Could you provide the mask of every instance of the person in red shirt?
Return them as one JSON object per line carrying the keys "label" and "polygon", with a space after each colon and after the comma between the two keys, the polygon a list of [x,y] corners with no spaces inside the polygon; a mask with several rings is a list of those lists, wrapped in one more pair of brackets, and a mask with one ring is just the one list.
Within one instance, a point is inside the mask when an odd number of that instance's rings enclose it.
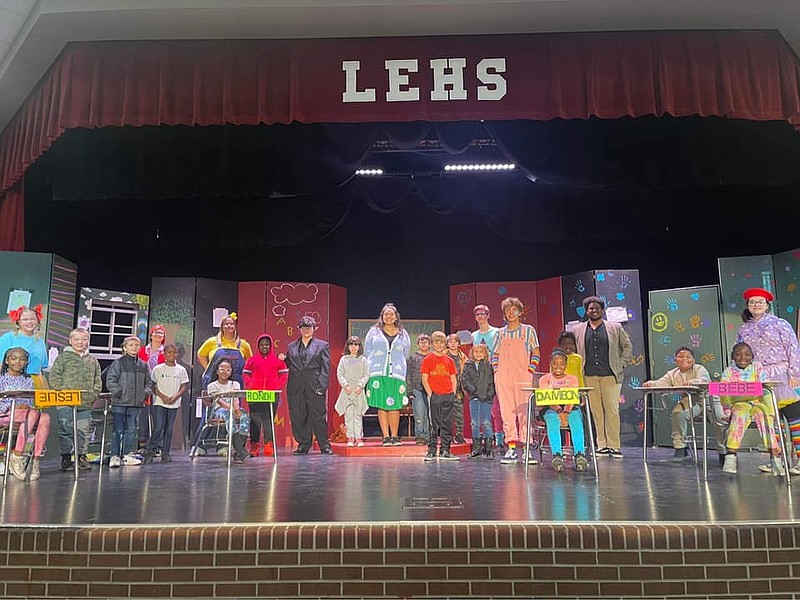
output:
{"label": "person in red shirt", "polygon": [[451,454],[450,449],[453,436],[452,427],[455,403],[455,392],[457,388],[457,372],[455,362],[445,354],[447,336],[442,331],[436,331],[431,336],[433,351],[424,358],[420,368],[422,384],[429,398],[430,422],[430,436],[428,442],[428,453],[423,460],[432,462],[436,457],[437,437],[441,438],[439,458],[446,461],[455,461],[459,458]]}
{"label": "person in red shirt", "polygon": [[[284,390],[288,377],[288,369],[285,363],[283,354],[276,355],[272,337],[267,333],[260,335],[257,341],[258,354],[251,357],[247,360],[243,370],[244,386],[245,390]],[[250,435],[250,452],[252,456],[258,456],[261,444],[261,435],[263,430],[264,450],[264,456],[274,456],[274,444],[272,438],[272,430],[269,420],[271,412],[270,406],[263,404],[255,404],[249,408],[251,412]]]}

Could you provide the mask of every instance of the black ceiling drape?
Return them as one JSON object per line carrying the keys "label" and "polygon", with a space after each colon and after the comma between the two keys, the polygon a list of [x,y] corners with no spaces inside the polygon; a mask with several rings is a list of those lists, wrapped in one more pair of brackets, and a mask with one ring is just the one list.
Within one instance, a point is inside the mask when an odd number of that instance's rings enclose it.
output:
{"label": "black ceiling drape", "polygon": [[[191,247],[210,243],[259,248],[292,246],[329,237],[346,220],[357,202],[380,214],[390,214],[411,203],[444,217],[461,212],[507,241],[554,243],[567,238],[610,239],[635,230],[636,235],[656,237],[681,224],[680,212],[701,211],[707,220],[737,204],[737,199],[780,187],[782,197],[797,184],[800,171],[800,138],[787,123],[741,121],[712,118],[643,118],[637,119],[533,122],[529,121],[380,124],[335,124],[207,127],[131,127],[68,131],[41,160],[34,174],[48,183],[53,201],[85,201],[98,218],[114,218],[123,202],[131,225],[159,243]],[[513,174],[442,175],[444,161],[511,160],[521,168]],[[576,220],[593,206],[603,206],[604,225],[601,231],[583,231]],[[213,216],[221,211],[238,216],[238,229],[233,235],[217,231]],[[355,168],[379,165],[398,176],[377,179],[353,178]],[[434,140],[435,151],[420,151],[424,141]],[[493,139],[497,146],[486,146],[486,139]]]}

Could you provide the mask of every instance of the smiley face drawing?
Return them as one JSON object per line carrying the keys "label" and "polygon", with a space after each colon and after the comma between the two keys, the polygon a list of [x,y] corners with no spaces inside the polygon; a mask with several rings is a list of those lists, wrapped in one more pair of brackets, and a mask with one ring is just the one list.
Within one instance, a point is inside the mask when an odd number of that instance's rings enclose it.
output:
{"label": "smiley face drawing", "polygon": [[669,323],[668,318],[665,313],[660,312],[653,315],[651,319],[651,327],[654,332],[659,333],[665,331],[667,328]]}

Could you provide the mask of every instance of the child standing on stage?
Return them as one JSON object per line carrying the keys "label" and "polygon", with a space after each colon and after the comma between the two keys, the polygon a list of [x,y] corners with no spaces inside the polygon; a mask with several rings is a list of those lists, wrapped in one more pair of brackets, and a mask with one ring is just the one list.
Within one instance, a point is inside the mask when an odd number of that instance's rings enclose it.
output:
{"label": "child standing on stage", "polygon": [[[81,404],[77,409],[77,427],[73,426],[73,410],[72,406],[60,407],[56,409],[61,457],[61,470],[66,472],[73,468],[72,461],[73,449],[78,456],[78,468],[82,470],[92,469],[86,457],[91,435],[91,410],[102,389],[101,368],[96,358],[90,355],[88,351],[90,336],[86,329],[78,328],[71,331],[69,337],[69,345],[63,349],[56,359],[48,375],[50,387],[56,390],[83,390]],[[77,429],[78,440],[74,440],[73,430]]]}
{"label": "child standing on stage", "polygon": [[433,351],[423,359],[421,366],[422,384],[429,398],[430,414],[430,433],[425,461],[432,461],[436,459],[437,438],[441,438],[439,458],[446,461],[457,461],[458,457],[451,454],[450,449],[452,438],[452,427],[455,398],[455,392],[458,386],[457,374],[455,362],[445,353],[447,336],[442,331],[436,331],[431,335]]}
{"label": "child standing on stage", "polygon": [[[456,397],[454,407],[454,430],[453,434],[455,443],[466,443],[463,435],[464,423],[464,396],[460,385],[457,385],[455,393]],[[460,341],[458,335],[454,333],[447,336],[446,344],[447,348],[446,354],[453,360],[456,366],[457,376],[460,381],[460,379],[463,368],[467,361],[467,356],[460,348]]]}
{"label": "child standing on stage", "polygon": [[408,395],[412,405],[414,420],[415,441],[416,445],[427,445],[429,434],[429,399],[422,385],[420,368],[423,360],[431,352],[431,337],[424,333],[417,337],[418,350],[407,358],[407,367],[406,386]]}
{"label": "child standing on stage", "polygon": [[[491,414],[495,393],[494,378],[488,355],[488,350],[485,344],[479,344],[471,348],[470,359],[466,363],[462,372],[462,385],[469,399],[473,445],[469,458],[478,458],[482,453],[489,459],[493,458],[492,441],[493,432],[491,418]],[[484,429],[481,436],[481,425]]]}
{"label": "child standing on stage", "polygon": [[[258,354],[248,359],[244,367],[243,376],[246,390],[268,390],[279,391],[285,388],[288,377],[288,368],[283,359],[274,352],[273,338],[267,334],[262,334],[257,341]],[[269,420],[273,410],[277,409],[278,403],[271,407],[261,403],[254,403],[250,408],[250,455],[258,456],[261,446],[262,430],[264,443],[264,456],[274,456],[274,443],[272,439],[272,428]]]}
{"label": "child standing on stage", "polygon": [[[730,406],[730,421],[726,443],[727,451],[722,470],[727,473],[737,473],[737,452],[741,445],[742,438],[751,421],[754,420],[765,445],[770,451],[773,474],[783,476],[784,472],[783,464],[779,457],[780,450],[774,431],[774,412],[772,404],[761,397],[721,397],[722,406]],[[754,362],[752,350],[748,344],[741,342],[734,345],[732,352],[733,365],[726,368],[721,377],[722,382],[749,382],[766,381],[766,374],[758,363]]]}
{"label": "child standing on stage", "polygon": [[574,333],[565,330],[559,333],[557,340],[558,348],[564,352],[567,358],[566,374],[575,376],[579,382],[579,387],[584,387],[583,362],[583,358],[577,352],[577,343]]}
{"label": "child standing on stage", "polygon": [[[489,360],[491,364],[491,353],[496,344],[496,340],[499,333],[499,328],[493,326],[489,323],[490,311],[487,305],[481,304],[474,307],[473,313],[479,328],[471,333],[473,346],[480,344],[486,345],[489,356]],[[505,441],[504,436],[504,429],[498,397],[495,393],[491,414],[493,430],[497,449],[502,453],[504,452]]]}
{"label": "child standing on stage", "polygon": [[364,355],[363,343],[358,336],[352,336],[347,341],[345,348],[345,353],[340,360],[337,369],[337,377],[342,389],[334,407],[338,414],[344,416],[347,435],[347,446],[363,446],[363,415],[368,409],[364,388],[368,381],[369,377],[368,361]]}
{"label": "child standing on stage", "polygon": [[[551,463],[554,470],[560,472],[564,470],[564,460],[562,452],[561,427],[566,423],[569,427],[574,450],[575,470],[580,471],[586,470],[588,462],[585,455],[585,438],[582,412],[579,405],[554,405],[543,407],[540,413],[546,424],[548,438],[553,458]],[[539,387],[545,389],[579,388],[579,382],[577,377],[566,373],[567,363],[567,354],[559,349],[555,349],[552,354],[550,360],[550,372],[541,377],[539,381]]]}
{"label": "child standing on stage", "polygon": [[[529,393],[520,388],[532,385],[534,375],[540,361],[539,344],[535,329],[530,325],[522,323],[524,307],[519,298],[509,297],[502,300],[501,307],[507,323],[500,331],[491,354],[492,365],[495,373],[495,383],[500,404],[508,450],[501,460],[501,464],[517,464],[519,460],[516,447],[524,444],[528,433]],[[529,464],[537,464],[537,461],[526,448],[521,459]]]}
{"label": "child standing on stage", "polygon": [[[40,462],[44,455],[50,424],[50,416],[35,409],[33,405],[34,381],[27,373],[28,352],[21,347],[14,347],[5,352],[0,373],[0,395],[6,390],[31,390],[31,397],[16,397],[14,420],[17,424],[25,422],[29,434],[38,425],[35,434],[33,462],[31,466],[30,480],[37,480],[40,476]],[[20,480],[25,478],[25,464],[23,453],[27,440],[20,425],[12,454],[9,458],[9,469],[14,477]],[[0,402],[0,424],[10,428],[10,418],[11,398],[2,398]],[[11,447],[10,439],[6,448]]]}
{"label": "child standing on stage", "polygon": [[164,346],[163,351],[165,362],[156,365],[152,370],[151,374],[154,390],[154,400],[151,408],[153,416],[153,429],[147,444],[144,462],[150,464],[159,448],[161,449],[161,462],[171,462],[170,453],[174,422],[181,404],[182,396],[188,387],[189,378],[185,368],[176,362],[178,351],[176,344],[170,343]]}
{"label": "child standing on stage", "polygon": [[115,468],[122,466],[141,466],[142,460],[138,454],[138,423],[139,415],[145,399],[152,391],[152,384],[148,367],[138,356],[141,343],[137,336],[129,336],[124,339],[122,347],[124,354],[112,363],[107,372],[106,386],[112,396],[111,407],[113,420],[112,453],[108,467]]}
{"label": "child standing on stage", "polygon": [[[234,462],[241,463],[250,457],[246,450],[245,445],[250,432],[250,418],[239,398],[215,398],[212,411],[215,419],[223,420],[228,426],[230,410],[233,410],[233,430],[232,434],[234,449]],[[214,379],[208,386],[207,390],[210,395],[241,390],[238,382],[231,379],[233,375],[233,363],[227,359],[223,359],[217,363]]]}

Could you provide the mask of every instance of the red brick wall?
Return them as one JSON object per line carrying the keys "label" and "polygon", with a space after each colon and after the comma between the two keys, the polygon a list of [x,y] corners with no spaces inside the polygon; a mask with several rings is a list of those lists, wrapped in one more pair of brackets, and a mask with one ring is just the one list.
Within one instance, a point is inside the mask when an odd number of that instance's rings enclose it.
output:
{"label": "red brick wall", "polygon": [[62,529],[0,528],[0,597],[73,597],[352,597],[357,596],[430,597],[456,596],[493,597],[682,597],[788,598],[800,593],[800,526],[684,526],[480,524],[348,525],[309,524],[303,525],[114,528],[108,527]]}

